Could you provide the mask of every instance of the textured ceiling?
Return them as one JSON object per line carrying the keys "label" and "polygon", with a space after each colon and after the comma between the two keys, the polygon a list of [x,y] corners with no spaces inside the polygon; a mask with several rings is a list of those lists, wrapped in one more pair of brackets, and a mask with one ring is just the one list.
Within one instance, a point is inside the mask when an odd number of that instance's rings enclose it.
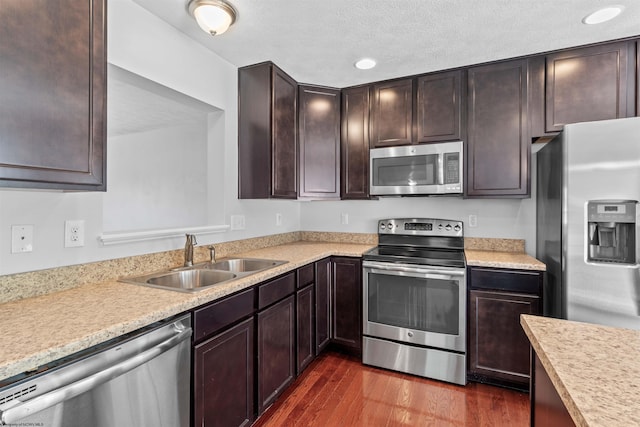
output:
{"label": "textured ceiling", "polygon": [[[239,18],[227,33],[214,38],[202,32],[187,12],[187,0],[132,0],[236,66],[243,66],[267,60],[273,61],[299,82],[341,87],[508,58],[614,39],[640,35],[640,2],[636,0],[616,0],[612,3],[626,6],[623,14],[608,23],[590,26],[581,23],[583,16],[610,3],[596,0],[229,0],[238,10]],[[371,57],[378,61],[378,67],[366,71],[354,69],[353,62],[362,57]]]}

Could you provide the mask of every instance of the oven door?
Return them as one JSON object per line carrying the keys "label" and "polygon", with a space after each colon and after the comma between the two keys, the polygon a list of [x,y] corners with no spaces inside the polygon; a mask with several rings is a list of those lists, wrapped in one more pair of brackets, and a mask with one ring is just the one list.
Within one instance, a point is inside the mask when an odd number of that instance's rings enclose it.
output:
{"label": "oven door", "polygon": [[442,349],[461,352],[466,352],[466,277],[464,268],[450,268],[363,261],[363,315],[364,319],[363,330],[364,335]]}

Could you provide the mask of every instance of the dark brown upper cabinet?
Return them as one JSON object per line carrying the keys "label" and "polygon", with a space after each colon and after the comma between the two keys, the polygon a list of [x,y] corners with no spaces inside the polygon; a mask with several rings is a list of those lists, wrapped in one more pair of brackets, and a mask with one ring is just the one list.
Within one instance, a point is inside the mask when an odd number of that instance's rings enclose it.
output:
{"label": "dark brown upper cabinet", "polygon": [[371,147],[380,147],[404,145],[412,144],[413,102],[413,79],[400,80],[376,84],[373,85],[373,93],[370,114],[370,139]]}
{"label": "dark brown upper cabinet", "polygon": [[468,131],[467,160],[465,193],[467,197],[527,197],[530,193],[530,176],[529,167],[531,154],[527,120],[528,107],[527,100],[528,74],[527,59],[499,63],[483,66],[473,67],[468,70]]}
{"label": "dark brown upper cabinet", "polygon": [[417,79],[416,121],[417,143],[423,143],[457,140],[462,140],[463,120],[463,70],[455,70],[455,71],[425,75]]}
{"label": "dark brown upper cabinet", "polygon": [[559,52],[546,56],[545,119],[545,132],[560,132],[564,124],[629,117],[635,115],[635,46],[633,42],[618,42]]}
{"label": "dark brown upper cabinet", "polygon": [[370,90],[368,86],[345,89],[342,92],[342,119],[341,142],[341,199],[369,199],[369,112]]}
{"label": "dark brown upper cabinet", "polygon": [[300,149],[299,166],[299,198],[322,199],[339,199],[340,195],[340,90],[322,87],[301,85],[298,89],[299,93],[299,145]]}
{"label": "dark brown upper cabinet", "polygon": [[106,190],[106,9],[104,0],[52,0],[44,2],[35,0],[1,0],[0,5],[0,186],[31,188],[79,190]]}
{"label": "dark brown upper cabinet", "polygon": [[297,83],[273,63],[267,62],[238,69],[238,89],[239,95],[238,104],[238,186],[240,199],[284,198],[295,199],[297,194]]}

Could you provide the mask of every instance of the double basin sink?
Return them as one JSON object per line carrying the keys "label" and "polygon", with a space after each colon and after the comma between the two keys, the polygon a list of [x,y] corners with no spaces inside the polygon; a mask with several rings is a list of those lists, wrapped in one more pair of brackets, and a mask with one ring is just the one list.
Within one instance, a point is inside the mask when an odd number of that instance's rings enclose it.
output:
{"label": "double basin sink", "polygon": [[287,261],[251,258],[233,258],[212,262],[206,262],[187,267],[178,268],[135,277],[121,278],[122,282],[183,292],[196,292],[262,271],[287,263]]}

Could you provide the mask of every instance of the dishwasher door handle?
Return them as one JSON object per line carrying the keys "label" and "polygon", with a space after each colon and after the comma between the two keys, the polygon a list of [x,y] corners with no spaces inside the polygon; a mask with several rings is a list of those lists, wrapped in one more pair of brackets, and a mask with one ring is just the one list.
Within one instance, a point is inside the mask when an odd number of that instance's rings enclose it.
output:
{"label": "dishwasher door handle", "polygon": [[186,328],[164,341],[142,352],[115,365],[107,366],[102,370],[94,374],[22,403],[0,412],[0,425],[12,424],[31,415],[77,396],[130,371],[164,353],[190,337],[192,332],[192,328]]}

